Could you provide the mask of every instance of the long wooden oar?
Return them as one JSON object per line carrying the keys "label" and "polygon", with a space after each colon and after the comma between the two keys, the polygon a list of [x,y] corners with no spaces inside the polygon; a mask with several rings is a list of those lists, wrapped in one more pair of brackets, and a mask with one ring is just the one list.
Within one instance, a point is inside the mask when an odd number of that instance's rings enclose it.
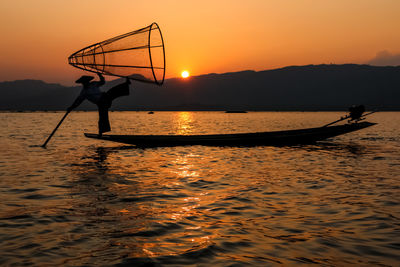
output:
{"label": "long wooden oar", "polygon": [[68,110],[58,124],[52,132],[44,143],[41,147],[44,147],[45,148],[47,144],[50,140],[59,127],[70,112],[69,110]]}

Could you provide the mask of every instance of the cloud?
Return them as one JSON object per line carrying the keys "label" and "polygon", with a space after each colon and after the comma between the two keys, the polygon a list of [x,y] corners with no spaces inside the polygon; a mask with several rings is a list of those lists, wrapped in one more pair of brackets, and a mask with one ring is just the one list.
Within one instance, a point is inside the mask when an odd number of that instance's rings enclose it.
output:
{"label": "cloud", "polygon": [[400,54],[393,54],[386,50],[385,50],[378,52],[375,57],[368,61],[367,64],[371,65],[380,66],[399,66],[400,64]]}

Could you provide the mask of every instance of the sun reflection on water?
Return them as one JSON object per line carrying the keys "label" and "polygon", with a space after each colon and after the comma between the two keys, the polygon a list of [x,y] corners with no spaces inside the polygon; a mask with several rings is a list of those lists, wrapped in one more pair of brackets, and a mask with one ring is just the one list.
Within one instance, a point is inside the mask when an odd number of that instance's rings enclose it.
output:
{"label": "sun reflection on water", "polygon": [[190,153],[191,154],[179,155],[174,161],[173,159],[172,164],[177,167],[171,170],[177,177],[182,178],[187,178],[192,179],[198,177],[199,177],[199,172],[195,166],[196,165],[194,165],[190,163],[191,159],[197,157],[197,155]]}
{"label": "sun reflection on water", "polygon": [[194,120],[192,112],[178,112],[175,117],[174,119],[174,123],[177,134],[186,135],[191,133],[192,132],[193,124],[193,120]]}

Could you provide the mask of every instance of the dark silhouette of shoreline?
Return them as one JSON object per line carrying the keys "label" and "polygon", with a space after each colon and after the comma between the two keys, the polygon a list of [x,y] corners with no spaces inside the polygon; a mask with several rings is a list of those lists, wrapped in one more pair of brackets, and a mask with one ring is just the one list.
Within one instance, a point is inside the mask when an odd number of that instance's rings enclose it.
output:
{"label": "dark silhouette of shoreline", "polygon": [[[163,86],[133,82],[131,88],[131,95],[126,98],[116,100],[112,110],[179,111],[183,110],[192,111],[218,111],[235,110],[258,111],[291,111],[346,110],[350,106],[356,104],[364,104],[368,109],[391,110],[400,110],[400,66],[394,67],[389,66],[385,67],[352,64],[338,65],[323,65],[293,66],[278,69],[255,72],[249,71],[193,76],[185,80],[178,78],[167,79]],[[0,83],[0,111],[48,111],[65,110],[73,101],[80,91],[80,86],[69,87],[58,84],[50,84],[36,80],[20,80]],[[86,102],[81,105],[79,110],[96,110],[95,106]],[[104,90],[122,81],[118,79],[107,83]]]}

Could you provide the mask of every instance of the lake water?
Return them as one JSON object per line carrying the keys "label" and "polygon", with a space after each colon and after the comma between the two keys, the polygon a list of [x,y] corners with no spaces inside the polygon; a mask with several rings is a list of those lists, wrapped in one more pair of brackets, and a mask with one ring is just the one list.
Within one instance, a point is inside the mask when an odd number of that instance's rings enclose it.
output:
{"label": "lake water", "polygon": [[[97,112],[73,112],[66,120],[45,149],[35,146],[42,144],[61,118],[63,113],[0,113],[0,265],[57,266],[133,266],[184,265],[213,266],[250,265],[256,266],[307,265],[316,263],[325,266],[340,266],[347,265],[364,266],[377,265],[400,266],[400,112],[384,112],[371,115],[368,120],[378,125],[313,145],[282,147],[216,147],[194,146],[139,149],[135,147],[84,138],[83,132],[97,132]],[[156,112],[152,115],[142,112],[110,112],[113,133],[134,134],[194,134],[247,132],[292,129],[319,126],[330,122],[345,114],[341,112],[253,112],[242,114],[228,114],[221,112]]]}

